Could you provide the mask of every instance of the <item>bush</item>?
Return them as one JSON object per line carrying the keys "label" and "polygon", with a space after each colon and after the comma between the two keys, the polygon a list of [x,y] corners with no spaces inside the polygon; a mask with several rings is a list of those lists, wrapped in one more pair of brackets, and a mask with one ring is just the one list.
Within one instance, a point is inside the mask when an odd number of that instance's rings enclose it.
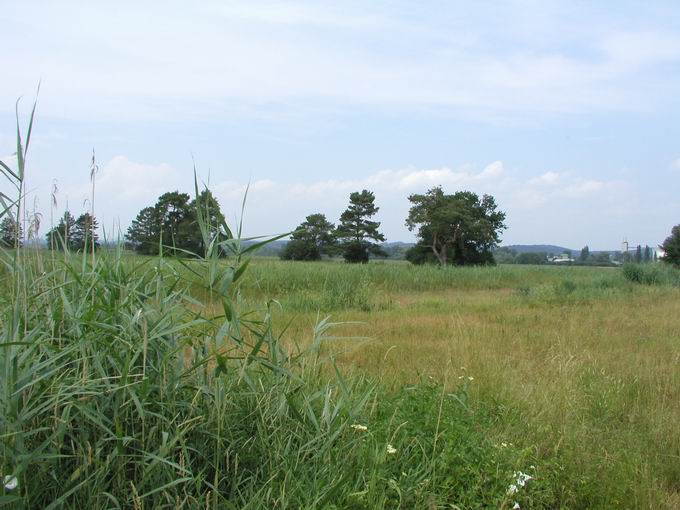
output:
{"label": "bush", "polygon": [[647,264],[625,263],[622,270],[625,278],[634,283],[650,285],[680,286],[680,270],[673,267],[657,264]]}
{"label": "bush", "polygon": [[319,247],[313,242],[297,239],[293,239],[286,244],[280,255],[281,260],[291,260],[312,261],[321,260],[321,253]]}

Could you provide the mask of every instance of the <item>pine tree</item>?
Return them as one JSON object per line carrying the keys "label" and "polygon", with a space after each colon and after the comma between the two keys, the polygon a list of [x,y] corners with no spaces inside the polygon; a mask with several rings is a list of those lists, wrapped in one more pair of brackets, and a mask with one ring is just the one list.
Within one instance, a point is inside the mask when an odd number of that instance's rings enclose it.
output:
{"label": "pine tree", "polygon": [[640,245],[638,245],[636,249],[635,258],[636,259],[634,259],[636,263],[641,263],[642,261],[642,250]]}
{"label": "pine tree", "polygon": [[7,214],[0,224],[0,245],[5,248],[10,248],[21,247],[22,243],[23,233],[20,223],[17,223],[15,219],[11,214]]}
{"label": "pine tree", "polygon": [[352,263],[368,263],[370,253],[379,256],[385,255],[379,245],[372,241],[385,242],[383,234],[379,232],[380,223],[370,220],[380,209],[375,205],[375,195],[366,189],[360,192],[353,192],[350,196],[350,205],[340,218],[340,223],[335,232],[335,237],[339,240],[345,261]]}
{"label": "pine tree", "polygon": [[127,236],[127,240],[131,243],[133,248],[140,254],[153,255],[158,254],[160,238],[161,227],[154,207],[146,207],[139,212],[128,229]]}
{"label": "pine tree", "polygon": [[75,223],[71,240],[73,248],[77,250],[86,251],[91,250],[93,239],[95,248],[99,247],[97,230],[98,226],[97,219],[87,212],[80,215]]}
{"label": "pine tree", "polygon": [[75,247],[72,239],[76,221],[69,211],[66,211],[60,220],[58,225],[50,230],[46,235],[48,246],[52,249],[60,250],[69,249],[74,249]]}
{"label": "pine tree", "polygon": [[168,247],[173,254],[181,256],[182,252],[173,248],[186,249],[191,236],[191,230],[189,225],[195,217],[190,209],[189,203],[190,199],[190,195],[176,191],[166,193],[160,196],[154,208],[157,219],[160,225],[163,245]]}
{"label": "pine tree", "polygon": [[132,248],[139,253],[150,255],[158,254],[161,244],[176,255],[185,256],[191,253],[202,255],[205,250],[203,232],[198,220],[200,214],[204,225],[209,230],[205,232],[211,240],[217,237],[227,238],[226,223],[217,200],[209,190],[205,190],[199,194],[197,199],[191,200],[189,195],[178,191],[166,193],[160,196],[154,206],[142,209],[128,229],[126,237]]}
{"label": "pine tree", "polygon": [[581,250],[579,260],[582,262],[587,262],[590,256],[589,248],[586,244]]}
{"label": "pine tree", "polygon": [[335,242],[333,234],[334,226],[331,222],[329,222],[324,214],[317,213],[307,216],[305,222],[299,225],[295,232],[291,235],[291,239],[284,249],[281,254],[281,258],[285,260],[320,260],[323,254],[328,255],[332,253]]}

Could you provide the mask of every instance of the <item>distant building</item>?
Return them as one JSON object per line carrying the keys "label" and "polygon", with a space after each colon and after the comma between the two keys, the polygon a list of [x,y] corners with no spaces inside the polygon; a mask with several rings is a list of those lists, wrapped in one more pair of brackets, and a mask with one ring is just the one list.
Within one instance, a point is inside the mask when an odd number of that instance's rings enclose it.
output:
{"label": "distant building", "polygon": [[568,254],[562,254],[558,256],[548,257],[549,262],[554,263],[571,263],[575,262],[575,259],[571,258]]}
{"label": "distant building", "polygon": [[[633,260],[639,246],[642,249],[643,253],[648,246],[643,247],[639,245],[631,247],[628,241],[624,238],[622,242],[622,248],[621,250],[623,262]],[[664,250],[657,246],[658,247],[648,247],[651,251],[651,259],[648,261],[653,262],[658,261],[665,256]]]}

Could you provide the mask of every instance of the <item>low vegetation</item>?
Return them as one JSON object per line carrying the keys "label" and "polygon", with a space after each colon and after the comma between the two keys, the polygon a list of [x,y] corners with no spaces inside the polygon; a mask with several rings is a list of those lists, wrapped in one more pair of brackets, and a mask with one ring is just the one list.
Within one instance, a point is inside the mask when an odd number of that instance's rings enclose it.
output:
{"label": "low vegetation", "polygon": [[[19,247],[29,129],[25,141],[18,137],[18,169],[0,166],[20,197],[0,196],[8,230],[14,229],[13,245],[0,251],[0,505],[12,508],[306,508],[313,509],[452,508],[675,508],[680,506],[680,374],[678,367],[680,272],[668,264],[627,265],[621,268],[534,266],[415,266],[401,261],[354,265],[335,262],[294,262],[251,258],[268,240],[247,242],[218,215],[210,193],[196,185],[194,199],[170,193],[143,214],[163,242],[138,243],[149,255],[126,253],[124,245],[96,250],[93,215],[82,221],[82,242],[71,246],[67,232],[51,231],[62,251]],[[379,235],[353,237],[349,215],[341,223],[346,243],[369,251]],[[356,196],[356,225],[371,217],[372,196]],[[133,228],[146,231],[140,217]]]}

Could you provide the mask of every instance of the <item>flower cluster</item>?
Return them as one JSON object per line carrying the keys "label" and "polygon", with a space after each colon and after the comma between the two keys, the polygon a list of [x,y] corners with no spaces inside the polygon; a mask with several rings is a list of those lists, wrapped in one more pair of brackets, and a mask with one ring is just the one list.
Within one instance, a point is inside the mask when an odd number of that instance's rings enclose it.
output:
{"label": "flower cluster", "polygon": [[[517,493],[521,488],[525,487],[527,482],[533,479],[533,477],[525,473],[518,471],[513,474],[514,483],[510,484],[507,491],[507,495],[513,495]],[[518,502],[514,502],[513,510],[519,510],[520,506]]]}

